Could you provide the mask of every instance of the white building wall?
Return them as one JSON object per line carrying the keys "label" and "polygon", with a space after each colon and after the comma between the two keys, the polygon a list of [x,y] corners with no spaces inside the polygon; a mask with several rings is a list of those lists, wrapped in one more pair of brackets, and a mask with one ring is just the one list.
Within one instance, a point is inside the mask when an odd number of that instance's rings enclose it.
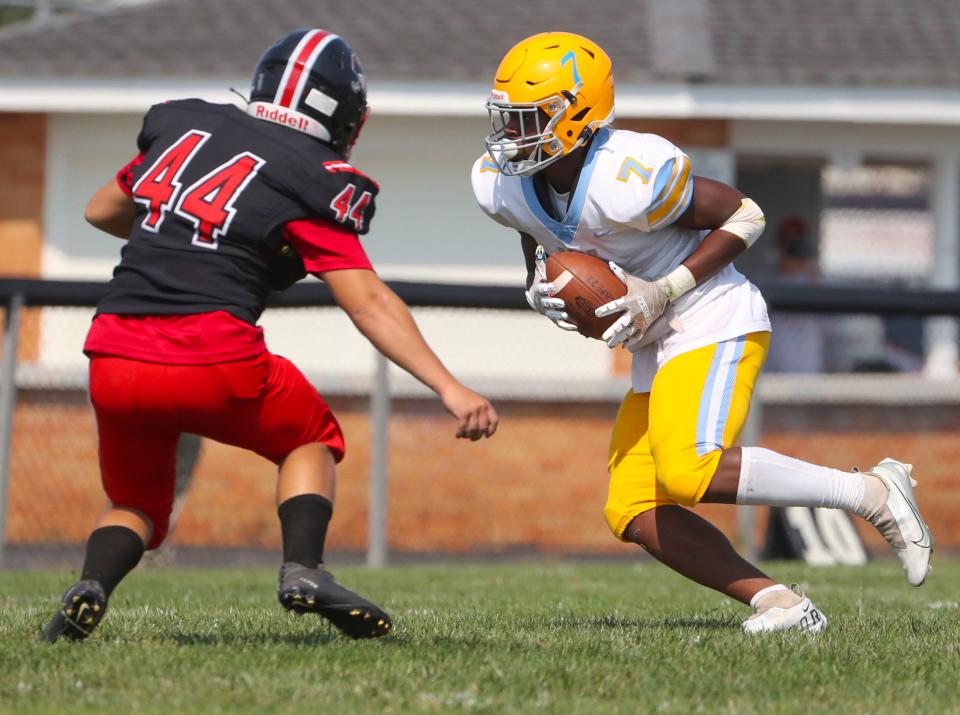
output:
{"label": "white building wall", "polygon": [[118,170],[137,154],[136,139],[142,119],[134,114],[54,114],[49,116],[44,215],[45,238],[42,260],[42,276],[51,279],[80,279],[103,280],[110,278],[113,265],[117,262],[122,242],[89,226],[83,219],[83,209],[92,194],[115,175]]}
{"label": "white building wall", "polygon": [[944,148],[960,145],[960,126],[929,126],[801,121],[770,121],[739,120],[731,122],[730,147],[738,154],[764,154],[773,156],[842,157],[846,160],[869,153],[876,158],[899,159],[933,158],[940,155]]}
{"label": "white building wall", "polygon": [[[483,150],[482,140],[489,125],[480,108],[476,118],[370,117],[352,161],[381,184],[373,230],[362,240],[378,271],[385,279],[516,284],[519,290],[525,274],[517,235],[487,219],[475,204],[470,186],[469,169]],[[43,259],[44,278],[108,280],[123,243],[88,226],[82,218],[83,208],[90,195],[136,154],[135,139],[142,121],[138,115],[58,114],[50,116],[45,215],[46,237]],[[566,376],[575,381],[605,380],[609,374],[612,355],[602,343],[561,332],[540,317],[526,312],[416,310],[421,329],[444,361],[458,374],[474,380],[519,384],[544,375]],[[287,356],[331,389],[364,381],[373,371],[373,350],[338,310],[269,311],[262,320],[271,349]],[[85,362],[80,348],[93,311],[47,309],[42,320],[41,363],[82,378]],[[536,381],[527,383],[527,390],[536,391]]]}
{"label": "white building wall", "polygon": [[[465,282],[519,282],[523,280],[522,260],[516,234],[488,220],[478,209],[473,198],[469,175],[473,162],[483,151],[482,139],[488,130],[487,118],[479,107],[477,118],[372,116],[353,155],[353,163],[382,184],[372,231],[362,241],[379,271],[389,278]],[[118,254],[120,243],[83,222],[83,208],[90,195],[136,154],[135,140],[140,127],[140,116],[131,114],[55,114],[50,116],[45,216],[46,240],[43,261],[44,277],[107,279]]]}

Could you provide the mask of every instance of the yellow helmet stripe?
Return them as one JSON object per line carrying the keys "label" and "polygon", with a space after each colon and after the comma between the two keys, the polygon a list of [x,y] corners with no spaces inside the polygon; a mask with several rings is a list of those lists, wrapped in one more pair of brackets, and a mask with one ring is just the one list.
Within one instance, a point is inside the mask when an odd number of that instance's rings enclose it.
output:
{"label": "yellow helmet stripe", "polygon": [[647,213],[647,222],[652,229],[662,223],[663,219],[669,216],[685,197],[686,189],[690,175],[690,161],[685,155],[681,155],[680,161],[674,161],[674,170],[668,183]]}

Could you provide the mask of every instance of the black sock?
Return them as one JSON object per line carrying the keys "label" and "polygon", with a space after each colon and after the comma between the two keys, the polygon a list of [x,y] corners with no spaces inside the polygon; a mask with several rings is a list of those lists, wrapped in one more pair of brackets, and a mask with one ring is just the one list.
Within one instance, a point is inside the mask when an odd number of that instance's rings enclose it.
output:
{"label": "black sock", "polygon": [[144,544],[141,538],[131,529],[121,526],[108,526],[94,530],[87,541],[86,554],[80,580],[96,580],[102,585],[108,597],[120,582],[139,562],[144,552]]}
{"label": "black sock", "polygon": [[326,533],[333,509],[332,501],[318,494],[302,494],[286,500],[278,508],[278,514],[281,522],[284,562],[293,562],[309,568],[316,568],[323,560],[323,552]]}

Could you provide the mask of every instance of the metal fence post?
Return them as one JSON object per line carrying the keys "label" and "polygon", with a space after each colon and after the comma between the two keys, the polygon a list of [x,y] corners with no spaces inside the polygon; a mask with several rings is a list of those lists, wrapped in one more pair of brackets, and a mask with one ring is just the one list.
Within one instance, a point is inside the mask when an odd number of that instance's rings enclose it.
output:
{"label": "metal fence post", "polygon": [[10,475],[13,421],[16,396],[16,369],[19,334],[20,317],[24,302],[23,294],[16,293],[11,296],[6,313],[4,333],[2,366],[0,364],[0,566],[4,565],[4,556],[7,495]]}
{"label": "metal fence post", "polygon": [[[758,551],[755,535],[756,527],[756,507],[750,506],[737,506],[737,530],[738,540],[744,557],[752,561],[758,557]],[[740,444],[747,446],[759,446],[762,436],[763,404],[757,380],[748,416],[741,435]]]}
{"label": "metal fence post", "polygon": [[378,351],[375,351],[375,377],[370,399],[371,409],[371,463],[367,563],[368,567],[377,568],[385,566],[388,560],[387,533],[388,434],[390,410],[390,390],[387,358]]}

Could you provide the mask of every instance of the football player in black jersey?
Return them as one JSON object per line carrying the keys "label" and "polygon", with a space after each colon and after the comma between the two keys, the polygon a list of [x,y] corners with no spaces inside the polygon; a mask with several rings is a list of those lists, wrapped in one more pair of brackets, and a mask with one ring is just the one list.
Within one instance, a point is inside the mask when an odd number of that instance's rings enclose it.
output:
{"label": "football player in black jersey", "polygon": [[85,211],[88,222],[128,241],[88,334],[84,350],[90,357],[90,392],[97,419],[102,482],[111,503],[89,537],[80,581],[65,592],[60,608],[41,636],[46,641],[86,638],[103,616],[112,591],[148,549],[156,548],[166,536],[174,494],[176,445],[181,433],[193,433],[255,451],[279,465],[277,500],[284,549],[277,596],[286,610],[319,613],[351,637],[376,637],[388,633],[392,622],[385,611],[336,582],[323,565],[323,546],[332,510],[336,464],[345,454],[339,424],[321,397],[292,363],[267,351],[258,322],[272,285],[281,287],[308,272],[324,280],[359,330],[384,354],[436,392],[457,422],[456,437],[476,440],[493,435],[499,419],[489,402],[457,381],[426,344],[405,304],[378,278],[358,241],[373,217],[378,185],[347,162],[367,113],[365,76],[358,58],[343,39],[325,30],[311,29],[291,33],[267,50],[256,66],[247,110],[192,99],[154,106],[145,117],[138,141],[139,155],[93,196]]}

